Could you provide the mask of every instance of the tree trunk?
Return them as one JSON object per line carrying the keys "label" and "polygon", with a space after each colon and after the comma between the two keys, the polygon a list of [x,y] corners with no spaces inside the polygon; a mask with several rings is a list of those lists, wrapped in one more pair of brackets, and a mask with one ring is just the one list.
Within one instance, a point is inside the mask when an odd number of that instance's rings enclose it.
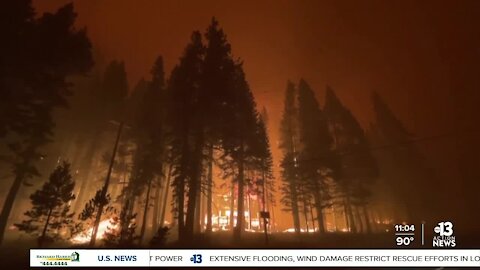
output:
{"label": "tree trunk", "polygon": [[184,214],[185,200],[185,190],[186,178],[188,167],[188,156],[190,155],[188,145],[188,129],[184,131],[184,135],[182,139],[182,150],[180,166],[180,174],[176,180],[177,211],[178,217],[177,216],[178,224],[178,230],[179,240],[181,241],[185,240],[185,234],[184,236],[185,228],[185,218]]}
{"label": "tree trunk", "polygon": [[345,226],[346,227],[345,229],[349,232],[351,232],[351,228],[350,223],[351,223],[348,215],[347,205],[344,200],[343,205],[343,210]]}
{"label": "tree trunk", "polygon": [[312,227],[315,233],[315,228],[316,228],[315,224],[315,220],[314,216],[313,209],[314,208],[310,200],[309,198],[308,204],[309,202],[309,207],[312,224]]}
{"label": "tree trunk", "polygon": [[201,231],[201,216],[202,198],[200,188],[197,189],[196,202],[195,212],[194,223],[194,233],[200,233]]}
{"label": "tree trunk", "polygon": [[295,141],[295,137],[292,130],[291,131],[292,126],[290,124],[289,129],[289,134],[291,134],[290,138],[291,147],[290,152],[292,153],[293,157],[292,161],[294,165],[294,177],[295,178],[291,179],[290,186],[292,209],[294,228],[297,235],[299,235],[301,230],[300,229],[300,220],[298,204],[297,185],[297,181],[298,177],[297,172],[298,166],[296,156],[297,155],[296,150]]}
{"label": "tree trunk", "polygon": [[231,194],[230,199],[231,197],[230,204],[230,212],[229,223],[230,231],[232,231],[233,233],[234,223],[234,219],[235,201],[235,196],[234,192],[235,188],[235,184],[233,180],[232,183],[231,190]]}
{"label": "tree trunk", "polygon": [[[102,189],[101,198],[106,198],[110,182],[111,175],[119,142],[124,124],[124,122],[121,122],[118,129],[115,142],[113,149],[111,158],[108,170],[106,179],[104,185]],[[99,223],[100,225],[101,220],[100,220],[103,213],[103,209],[105,205],[101,203],[98,208],[98,209],[94,224],[92,234],[90,241],[90,245],[92,248],[95,244],[96,239],[98,231]]]}
{"label": "tree trunk", "polygon": [[[271,231],[275,232],[276,230],[275,219],[275,215],[274,206],[271,200],[269,199],[267,199],[267,209],[271,209],[269,211],[271,216],[270,221],[270,225]],[[268,198],[268,194],[267,197]],[[273,198],[272,199],[273,201]]]}
{"label": "tree trunk", "polygon": [[238,240],[239,239],[241,238],[241,235],[244,228],[244,196],[245,198],[244,191],[244,160],[243,153],[244,149],[243,141],[240,145],[240,150],[238,164],[239,173],[238,178],[238,190],[237,213],[237,225],[234,230],[234,238]]}
{"label": "tree trunk", "polygon": [[350,198],[348,191],[345,195],[345,209],[348,220],[349,230],[351,232],[357,233],[357,229],[353,215]]}
{"label": "tree trunk", "polygon": [[[268,191],[267,190],[267,186],[265,174],[265,170],[263,168],[262,172],[262,184],[263,182],[262,189],[262,210],[266,215],[267,209],[267,195]],[[268,226],[267,221],[268,223],[266,216],[264,216],[263,219],[263,225],[265,240],[266,245],[268,245],[269,241],[268,236]],[[266,166],[261,166],[264,168]],[[259,198],[258,201],[260,201]]]}
{"label": "tree trunk", "polygon": [[303,204],[304,216],[306,226],[306,230],[307,234],[309,232],[308,217],[308,209],[306,200],[304,200]]}
{"label": "tree trunk", "polygon": [[49,224],[49,223],[53,209],[50,209],[48,213],[46,222],[44,226],[43,230],[38,242],[40,248],[42,247],[45,239],[46,234]]}
{"label": "tree trunk", "polygon": [[[171,213],[172,214],[171,219],[171,227],[175,227],[178,226],[178,217],[176,215],[175,210],[178,209],[178,200],[174,199],[176,200],[172,200],[173,207]],[[178,233],[178,230],[177,231]]]}
{"label": "tree trunk", "polygon": [[166,209],[168,201],[168,197],[171,179],[173,165],[172,162],[169,166],[167,174],[167,177],[165,187],[165,191],[162,204],[162,209],[160,217],[160,227],[163,227],[164,225],[165,217],[166,213]]}
{"label": "tree trunk", "polygon": [[[207,203],[206,199],[206,195],[202,192],[200,192],[201,200],[200,206],[201,204],[200,213],[200,231],[203,232],[205,231],[206,225],[206,203]],[[207,175],[206,177],[208,177]]]}
{"label": "tree trunk", "polygon": [[[188,198],[187,203],[187,208],[185,220],[185,239],[191,239],[192,236],[193,238],[194,228],[194,222],[197,198],[196,193],[196,185],[192,186],[189,186],[189,188],[187,198]],[[190,181],[190,183],[192,182],[194,181]]]}
{"label": "tree trunk", "polygon": [[177,201],[177,206],[178,218],[177,216],[178,224],[178,228],[179,238],[182,242],[184,240],[185,222],[185,214],[184,210],[185,204],[184,200],[185,198],[185,191],[184,180],[179,183],[177,194],[178,199],[177,197],[178,203]]}
{"label": "tree trunk", "polygon": [[207,217],[206,232],[208,233],[212,232],[212,206],[213,200],[212,196],[213,184],[213,145],[211,145],[209,151],[208,169],[207,188]]}
{"label": "tree trunk", "polygon": [[362,208],[365,221],[366,228],[366,232],[368,233],[372,233],[372,229],[370,221],[372,220],[369,217],[368,210],[365,204],[364,206],[363,204]]}
{"label": "tree trunk", "polygon": [[292,207],[292,212],[294,227],[296,233],[299,234],[300,232],[300,221],[298,205],[298,199],[296,187],[296,182],[297,181],[293,180],[290,185],[291,197],[292,203],[291,201]]}
{"label": "tree trunk", "polygon": [[202,159],[203,153],[204,141],[204,137],[203,128],[199,128],[199,133],[196,138],[195,143],[195,151],[193,157],[193,163],[189,185],[188,197],[186,222],[185,227],[186,239],[190,239],[193,237],[195,218],[195,212],[196,208],[197,200],[198,189],[200,188]]}
{"label": "tree trunk", "polygon": [[162,187],[162,180],[161,182],[162,177],[157,177],[155,192],[154,197],[155,198],[154,205],[152,220],[152,231],[155,235],[160,225],[159,224],[159,215],[160,209],[161,195],[163,190]]}
{"label": "tree trunk", "polygon": [[1,245],[4,239],[5,232],[7,228],[8,219],[10,215],[14,202],[18,192],[20,189],[23,179],[23,175],[18,175],[20,176],[16,176],[14,181],[8,193],[3,206],[2,211],[0,215],[0,245]]}
{"label": "tree trunk", "polygon": [[[336,212],[336,209],[334,205],[332,204],[331,208],[332,214],[333,225],[333,229],[331,230],[336,231],[337,231],[338,227],[338,220]],[[327,227],[327,232],[329,231]]]}
{"label": "tree trunk", "polygon": [[357,206],[355,206],[354,211],[355,215],[355,219],[356,219],[359,225],[359,229],[358,227],[360,233],[361,233],[365,232],[362,219],[360,213],[360,208]]}
{"label": "tree trunk", "polygon": [[251,199],[250,192],[248,192],[247,199],[248,197],[248,200],[247,204],[248,202],[247,208],[248,206],[249,220],[248,218],[249,222],[248,227],[250,231],[252,228],[252,219],[251,215],[252,217],[251,206]]}
{"label": "tree trunk", "polygon": [[142,224],[139,237],[139,245],[141,245],[143,241],[146,229],[148,214],[149,205],[150,201],[150,196],[152,181],[152,179],[150,179],[148,183],[146,198],[145,206],[144,208],[142,220]]}
{"label": "tree trunk", "polygon": [[319,233],[325,233],[325,228],[323,214],[323,209],[322,204],[323,200],[321,190],[321,186],[316,180],[315,182],[315,187],[314,185],[315,191],[314,198],[317,215],[317,220],[319,231]]}
{"label": "tree trunk", "polygon": [[321,203],[321,198],[318,197],[321,195],[317,195],[316,197],[315,195],[315,205],[316,207],[318,228],[319,233],[325,233],[325,229],[323,215],[323,211]]}

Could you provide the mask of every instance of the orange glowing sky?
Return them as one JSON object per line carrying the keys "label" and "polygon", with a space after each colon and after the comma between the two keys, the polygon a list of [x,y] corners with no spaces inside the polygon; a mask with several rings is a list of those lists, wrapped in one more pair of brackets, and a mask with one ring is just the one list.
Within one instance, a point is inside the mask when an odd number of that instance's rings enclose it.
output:
{"label": "orange glowing sky", "polygon": [[[372,89],[380,92],[409,129],[418,136],[426,136],[443,132],[454,127],[453,107],[451,102],[453,89],[469,94],[480,88],[478,77],[479,49],[479,1],[376,1],[264,0],[221,1],[125,0],[79,0],[74,3],[78,14],[77,26],[88,28],[88,34],[94,44],[97,63],[101,66],[113,59],[120,59],[125,61],[131,87],[143,76],[147,76],[156,56],[163,54],[167,70],[176,64],[193,30],[205,30],[212,16],[216,16],[227,34],[235,56],[244,59],[247,77],[260,107],[265,105],[270,115],[270,133],[275,161],[277,165],[281,154],[276,146],[284,91],[287,79],[297,81],[303,76],[316,91],[321,102],[326,83],[331,85],[341,99],[354,113],[363,125],[367,126],[372,117],[371,106],[369,100]],[[39,11],[52,11],[70,1],[62,0],[37,0],[33,2]],[[456,174],[451,170],[439,174],[448,176],[439,184],[449,189],[447,177]],[[444,157],[435,157],[433,161],[438,168],[449,162]],[[434,156],[438,156],[437,147],[425,146]],[[445,146],[442,156],[453,151],[453,146]]]}

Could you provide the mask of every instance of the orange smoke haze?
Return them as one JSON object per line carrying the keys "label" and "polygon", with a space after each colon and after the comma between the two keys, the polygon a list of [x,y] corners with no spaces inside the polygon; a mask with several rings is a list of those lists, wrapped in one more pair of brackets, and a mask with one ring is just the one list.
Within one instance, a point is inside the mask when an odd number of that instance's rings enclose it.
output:
{"label": "orange smoke haze", "polygon": [[[101,68],[113,58],[125,61],[131,88],[142,77],[147,77],[157,55],[164,55],[167,72],[176,64],[193,30],[205,30],[212,16],[217,17],[228,36],[234,55],[243,59],[248,80],[260,108],[265,105],[269,113],[269,131],[275,163],[275,172],[279,183],[278,165],[281,155],[277,145],[284,90],[288,79],[297,82],[301,77],[306,79],[316,91],[322,105],[325,86],[329,84],[365,127],[372,121],[371,91],[376,89],[380,93],[409,130],[417,136],[427,136],[458,128],[452,96],[454,90],[473,95],[472,102],[464,107],[471,108],[480,95],[473,93],[480,88],[478,72],[480,36],[478,24],[479,1],[444,1],[303,1],[267,0],[226,1],[83,0],[74,2],[78,16],[77,27],[86,27],[95,49],[97,67]],[[445,144],[440,151],[437,143],[422,146],[429,155],[439,177],[437,184],[440,190],[460,191],[462,186],[450,186],[450,180],[457,175],[456,166],[449,166],[447,157],[455,152],[455,144]],[[39,12],[55,10],[69,1],[61,0],[38,0],[33,2]],[[284,214],[283,226],[290,224],[290,216]],[[467,108],[460,115],[469,113]],[[459,207],[453,202],[452,209]]]}

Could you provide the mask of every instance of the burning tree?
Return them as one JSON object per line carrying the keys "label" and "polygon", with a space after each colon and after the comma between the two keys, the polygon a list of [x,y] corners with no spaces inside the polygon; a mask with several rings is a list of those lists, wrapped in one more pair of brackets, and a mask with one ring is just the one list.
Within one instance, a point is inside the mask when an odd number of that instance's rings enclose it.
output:
{"label": "burning tree", "polygon": [[58,238],[62,229],[71,224],[74,213],[70,213],[70,208],[69,203],[75,198],[73,191],[75,184],[70,173],[70,164],[64,161],[61,165],[57,166],[50,176],[48,181],[40,189],[33,193],[30,197],[33,206],[31,210],[27,211],[25,214],[29,219],[22,221],[22,223],[15,225],[19,230],[34,234],[39,234],[38,243],[40,247],[44,244],[46,240],[54,240]]}
{"label": "burning tree", "polygon": [[135,222],[136,214],[131,214],[128,208],[128,204],[125,204],[122,209],[120,215],[115,215],[109,220],[109,224],[106,229],[103,235],[104,239],[105,245],[109,247],[130,247],[135,243],[132,243],[140,237],[134,234],[137,226]]}
{"label": "burning tree", "polygon": [[94,197],[87,202],[82,212],[78,215],[79,222],[74,225],[71,229],[73,237],[72,241],[76,243],[85,243],[91,240],[95,219],[102,204],[103,206],[102,214],[103,218],[107,213],[107,219],[102,222],[99,227],[97,235],[97,239],[104,237],[103,233],[108,229],[109,219],[115,213],[115,209],[110,205],[111,198],[109,194],[102,196],[102,189],[98,189]]}

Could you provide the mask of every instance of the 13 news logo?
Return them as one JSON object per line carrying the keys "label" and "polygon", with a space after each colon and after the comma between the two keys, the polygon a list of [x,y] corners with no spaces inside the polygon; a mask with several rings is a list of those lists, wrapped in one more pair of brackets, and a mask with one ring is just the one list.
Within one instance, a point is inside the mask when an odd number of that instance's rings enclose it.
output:
{"label": "13 news logo", "polygon": [[444,221],[446,222],[439,222],[435,228],[434,227],[434,231],[437,235],[433,237],[433,247],[456,247],[455,236],[453,236],[453,223],[449,221]]}

